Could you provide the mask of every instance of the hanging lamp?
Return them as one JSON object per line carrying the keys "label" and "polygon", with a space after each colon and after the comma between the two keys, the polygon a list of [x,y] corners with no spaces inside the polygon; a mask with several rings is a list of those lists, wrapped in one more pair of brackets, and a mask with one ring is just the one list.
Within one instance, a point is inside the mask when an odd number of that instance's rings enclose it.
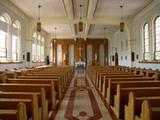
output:
{"label": "hanging lamp", "polygon": [[125,24],[123,20],[123,5],[120,6],[121,10],[121,17],[120,28],[120,32],[123,32],[124,30]]}
{"label": "hanging lamp", "polygon": [[41,32],[41,26],[40,15],[40,11],[41,5],[38,5],[38,17],[37,28],[37,32]]}
{"label": "hanging lamp", "polygon": [[82,16],[82,12],[81,14],[82,10],[81,12],[82,5],[80,3],[80,20],[78,24],[79,30],[79,32],[83,32],[83,27]]}

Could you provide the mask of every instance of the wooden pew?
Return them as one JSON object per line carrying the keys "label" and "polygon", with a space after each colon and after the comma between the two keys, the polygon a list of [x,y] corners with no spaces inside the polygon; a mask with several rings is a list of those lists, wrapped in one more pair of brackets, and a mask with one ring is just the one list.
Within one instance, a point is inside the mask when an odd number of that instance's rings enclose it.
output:
{"label": "wooden pew", "polygon": [[54,88],[54,84],[53,83],[51,84],[9,84],[9,83],[7,84],[3,83],[5,84],[0,84],[0,89],[1,91],[12,92],[30,92],[28,93],[33,92],[41,92],[41,97],[42,109],[44,110],[42,110],[45,115],[46,115],[46,111],[48,110],[48,100],[51,101],[52,110],[53,109],[54,109],[56,104],[56,100]]}
{"label": "wooden pew", "polygon": [[[64,74],[60,73],[52,73],[54,72],[50,73],[44,73],[46,72],[42,73],[36,73],[28,74],[26,75],[30,77],[28,78],[34,77],[32,78],[37,78],[35,77],[39,78],[43,79],[41,78],[47,78],[45,79],[50,78],[59,79],[60,80],[62,85],[64,88],[63,93],[67,88],[68,83],[69,85],[68,79]],[[22,76],[21,76],[17,78],[22,78]]]}
{"label": "wooden pew", "polygon": [[[141,87],[143,86],[138,87],[138,86],[140,83],[135,87],[123,88],[122,89],[120,84],[118,84],[117,87],[116,95],[114,95],[114,106],[112,108],[115,113],[116,114],[118,118],[123,118],[124,116],[124,105],[128,103],[128,96],[129,92],[132,92],[130,91],[134,92],[137,97],[141,96],[145,96],[144,97],[149,95],[152,96],[160,96],[160,86],[158,87],[153,87],[156,85],[152,83],[152,84],[145,83],[149,85],[149,87]],[[155,83],[158,84],[160,83]],[[144,84],[143,82],[142,84]]]}
{"label": "wooden pew", "polygon": [[[159,102],[159,99],[155,99],[154,101],[149,100],[150,101],[147,100],[143,101],[142,106],[142,111],[140,117],[138,116],[135,117],[135,120],[159,120],[159,118],[160,112],[159,107],[154,107],[150,106],[150,104],[155,103],[159,103]],[[149,102],[151,101],[152,103]],[[158,100],[157,102],[156,100],[157,100]]]}
{"label": "wooden pew", "polygon": [[[25,104],[25,108],[23,108],[23,113],[24,111],[23,115],[21,112],[22,116],[29,118],[31,118],[33,120],[41,120],[41,114],[38,107],[38,100],[37,95],[33,95],[32,98],[33,99],[26,99],[20,98],[22,99],[16,98],[0,98],[0,108],[1,114],[0,112],[1,119],[4,115],[5,118],[2,119],[9,119],[10,117],[14,117],[11,115],[15,115],[14,113],[17,109],[19,104],[22,103],[24,103],[23,107]],[[11,113],[8,111],[9,112],[8,114],[6,113],[8,109],[9,110],[11,110]]]}
{"label": "wooden pew", "polygon": [[[66,89],[67,89],[65,85],[64,86],[64,82],[62,78],[63,77],[56,75],[58,76],[54,75],[56,76],[52,75],[54,76],[49,76],[45,75],[43,76],[32,75],[28,76],[18,76],[17,79],[32,79],[30,80],[34,79],[38,80],[43,79],[41,80],[45,79],[46,81],[46,79],[51,80],[58,79],[59,83],[59,98],[61,99],[64,95]],[[60,94],[61,93],[63,94]]]}
{"label": "wooden pew", "polygon": [[20,102],[17,107],[17,109],[0,109],[0,119],[3,120],[29,120],[27,118],[26,107],[25,103]]}
{"label": "wooden pew", "polygon": [[0,71],[0,83],[6,82],[7,78],[6,74],[4,74],[6,73],[2,71],[1,73]]}
{"label": "wooden pew", "polygon": [[159,118],[160,110],[160,96],[150,96],[148,93],[148,96],[144,97],[143,96],[139,97],[135,97],[137,96],[132,92],[130,92],[128,97],[129,101],[128,99],[128,105],[125,105],[125,120],[158,120],[160,117]]}
{"label": "wooden pew", "polygon": [[132,78],[137,77],[135,78],[142,77],[141,75],[127,75],[129,74],[123,75],[124,74],[120,75],[115,75],[109,74],[111,75],[106,75],[102,78],[104,79],[99,80],[97,86],[96,87],[100,90],[98,91],[102,92],[104,81],[105,83],[105,84],[108,88],[108,80],[111,78]]}
{"label": "wooden pew", "polygon": [[63,99],[62,98],[62,88],[60,87],[62,87],[60,83],[59,79],[27,79],[21,78],[23,79],[17,78],[15,79],[9,79],[8,78],[7,83],[13,83],[28,84],[52,84],[53,83],[54,84],[55,92],[55,93],[57,97],[55,97],[59,100]]}
{"label": "wooden pew", "polygon": [[[134,77],[132,78],[109,78],[108,81],[106,79],[103,83],[103,88],[102,86],[103,90],[102,88],[102,94],[108,103],[110,104],[110,102],[112,94],[114,95],[117,88],[117,84],[125,84],[125,87],[132,87],[132,82],[133,84],[136,83],[143,83],[149,81],[147,82],[151,82],[154,81],[154,77]],[[123,87],[122,85],[121,87]]]}
{"label": "wooden pew", "polygon": [[[42,120],[48,120],[48,102],[45,97],[46,95],[45,91],[42,87],[40,92],[26,92],[28,91],[24,92],[19,91],[21,92],[2,92],[1,90],[0,94],[0,98],[4,98],[15,99],[33,99],[33,96],[36,95],[38,100],[34,101],[36,103],[32,104],[35,105],[35,111],[37,111],[37,110],[39,106],[39,114],[36,112],[32,112],[35,113],[32,115],[36,116],[34,115],[39,115],[39,116],[38,119],[41,120],[40,118],[42,118]],[[30,107],[31,111],[33,111],[33,107],[32,110]],[[38,106],[36,106],[37,104]]]}
{"label": "wooden pew", "polygon": [[110,72],[105,70],[105,72],[103,71],[97,71],[97,77],[95,82],[94,83],[97,87],[99,85],[99,81],[103,79],[104,76],[115,75],[135,75],[130,73],[119,71],[110,71]]}

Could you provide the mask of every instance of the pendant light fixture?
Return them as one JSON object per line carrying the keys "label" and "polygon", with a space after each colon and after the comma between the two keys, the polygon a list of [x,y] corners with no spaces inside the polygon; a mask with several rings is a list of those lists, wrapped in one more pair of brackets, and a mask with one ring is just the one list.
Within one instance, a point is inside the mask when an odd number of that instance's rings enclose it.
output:
{"label": "pendant light fixture", "polygon": [[83,32],[83,26],[82,17],[82,13],[81,8],[82,10],[82,5],[80,3],[80,20],[78,24],[79,30],[79,32]]}
{"label": "pendant light fixture", "polygon": [[120,28],[120,32],[123,32],[124,30],[125,24],[123,20],[123,5],[120,6],[121,10],[121,17]]}
{"label": "pendant light fixture", "polygon": [[41,32],[41,26],[40,15],[40,11],[41,5],[38,5],[38,15],[37,28],[37,32]]}

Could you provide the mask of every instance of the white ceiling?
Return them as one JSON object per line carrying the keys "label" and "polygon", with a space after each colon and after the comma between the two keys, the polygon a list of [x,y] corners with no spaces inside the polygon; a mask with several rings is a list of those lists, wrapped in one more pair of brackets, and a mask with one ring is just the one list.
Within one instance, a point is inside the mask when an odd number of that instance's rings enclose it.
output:
{"label": "white ceiling", "polygon": [[[42,26],[44,30],[48,33],[52,35],[57,34],[55,33],[59,34],[59,38],[61,36],[65,37],[62,35],[65,34],[71,35],[71,37],[79,35],[79,34],[76,29],[76,24],[78,23],[80,16],[80,14],[83,16],[84,25],[85,25],[83,33],[80,34],[85,37],[95,35],[104,37],[105,33],[108,34],[116,32],[118,30],[118,26],[120,18],[120,14],[121,8],[120,10],[120,5],[123,5],[124,7],[123,9],[124,17],[130,17],[135,15],[136,14],[145,7],[153,0],[9,0],[30,17],[37,19],[38,13],[38,4],[42,5],[42,7],[40,10],[42,22]],[[83,9],[80,13],[80,3],[81,4],[83,5],[82,9]],[[104,27],[106,27],[106,29],[104,34]],[[55,32],[55,27],[57,28]]]}

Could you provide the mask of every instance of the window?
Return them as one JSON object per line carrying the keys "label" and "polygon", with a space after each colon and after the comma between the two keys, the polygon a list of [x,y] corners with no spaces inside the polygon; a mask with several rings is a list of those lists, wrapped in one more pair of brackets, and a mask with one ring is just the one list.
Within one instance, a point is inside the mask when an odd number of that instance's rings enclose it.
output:
{"label": "window", "polygon": [[42,35],[35,32],[33,35],[32,51],[32,61],[35,62],[40,62],[44,61],[44,37],[42,37]]}
{"label": "window", "polygon": [[51,41],[50,46],[49,53],[50,57],[49,57],[51,62],[55,62],[53,60],[53,46]]}
{"label": "window", "polygon": [[10,23],[9,18],[10,17],[6,14],[4,14],[0,16],[0,61],[6,61],[7,59],[7,44],[9,43],[8,39],[9,25],[9,21]]}
{"label": "window", "polygon": [[32,48],[32,60],[35,61],[36,61],[36,42],[37,36],[36,31],[33,35],[33,39]]}
{"label": "window", "polygon": [[41,43],[41,56],[40,54],[41,57],[41,61],[44,61],[44,38],[42,36]]}
{"label": "window", "polygon": [[144,57],[143,55],[144,59],[145,60],[149,60],[150,55],[149,48],[149,27],[147,23],[145,23],[143,27],[143,41],[144,45],[143,43],[144,47]]}
{"label": "window", "polygon": [[12,61],[18,61],[19,60],[20,48],[19,50],[20,46],[20,27],[21,29],[20,24],[17,20],[15,23],[13,23],[12,38]]}
{"label": "window", "polygon": [[154,57],[155,60],[160,60],[160,16],[156,17],[156,19],[154,21],[154,41],[155,39],[154,44],[155,42],[154,46],[155,44],[154,49],[154,54],[155,52]]}
{"label": "window", "polygon": [[4,31],[0,31],[0,61],[5,61],[7,58],[7,54],[6,51],[7,53],[6,42],[6,33]]}

